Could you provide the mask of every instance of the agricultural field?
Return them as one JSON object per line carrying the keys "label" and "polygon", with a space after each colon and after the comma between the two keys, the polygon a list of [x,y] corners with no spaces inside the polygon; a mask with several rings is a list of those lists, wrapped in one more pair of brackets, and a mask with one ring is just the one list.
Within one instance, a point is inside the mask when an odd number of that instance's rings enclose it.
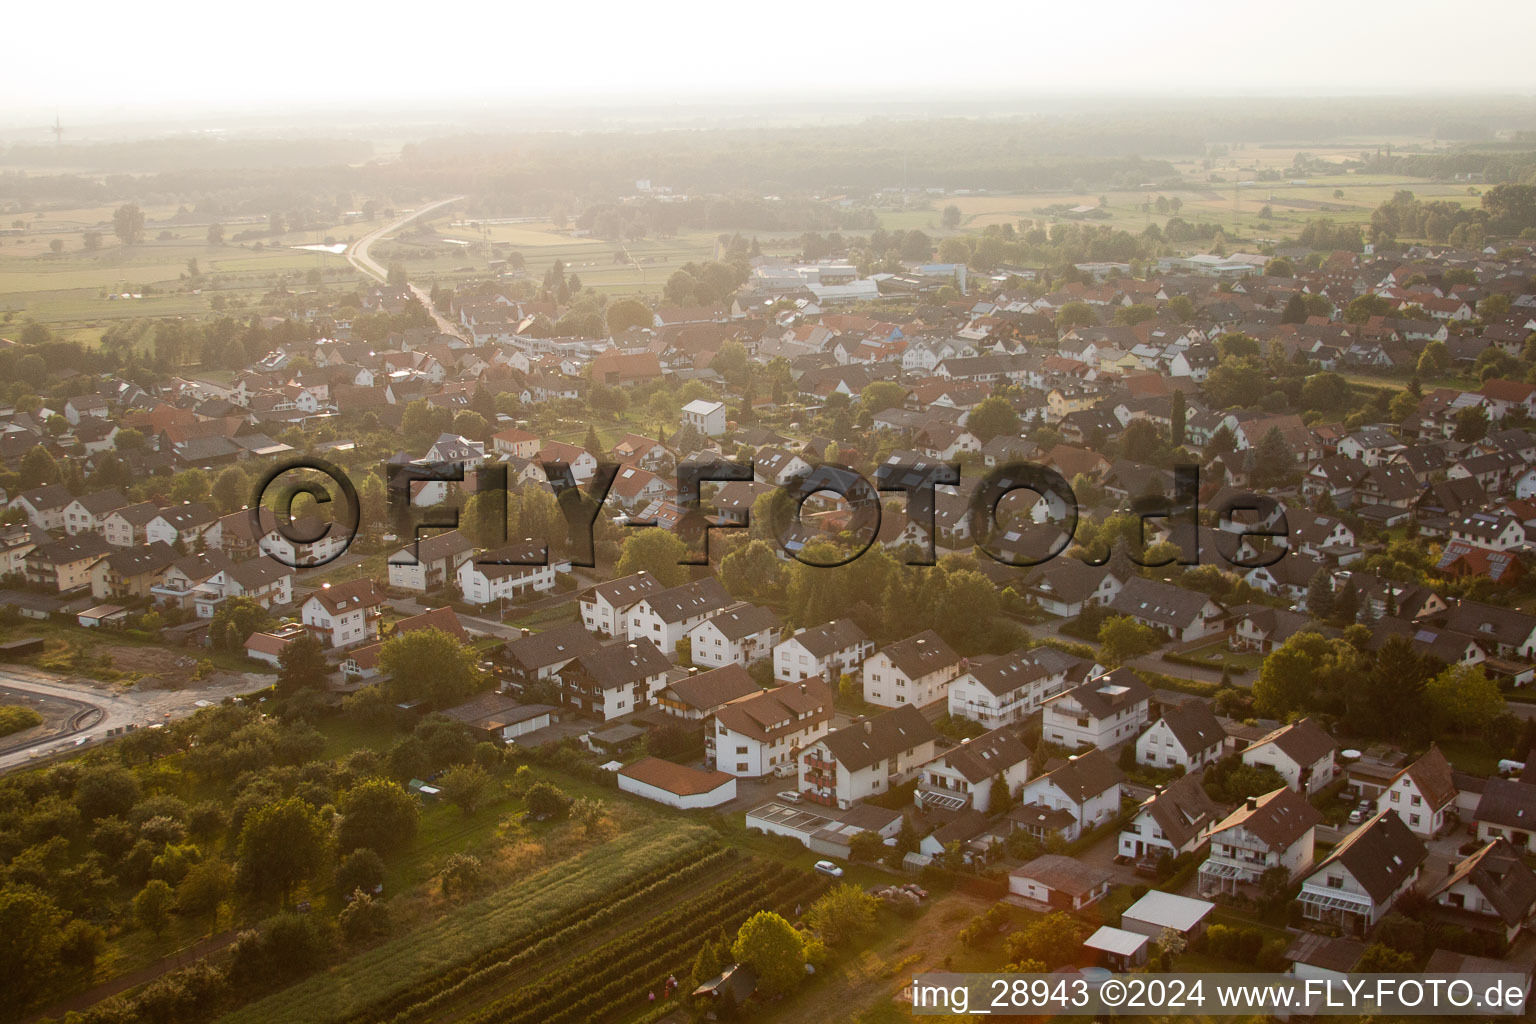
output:
{"label": "agricultural field", "polygon": [[719,844],[714,831],[698,825],[664,822],[644,827],[455,910],[442,919],[362,953],[332,969],[223,1017],[226,1024],[364,1022],[608,1020],[634,1009],[634,994],[686,970],[701,943],[720,925],[731,930],[754,911],[809,902],[820,885],[815,876],[779,863],[753,860]]}
{"label": "agricultural field", "polygon": [[[213,245],[206,240],[210,219],[168,206],[146,206],[145,240],[131,246],[122,245],[112,232],[113,208],[97,207],[8,214],[0,221],[0,315],[11,326],[33,318],[76,340],[93,341],[114,321],[146,317],[206,315],[214,310],[216,297],[227,303],[251,303],[280,284],[302,290],[311,271],[319,271],[327,288],[351,288],[363,279],[340,253],[301,250],[296,246],[351,242],[384,222],[363,220],[236,243],[231,239],[243,230],[264,230],[266,221],[248,218],[223,220],[226,242]],[[86,232],[100,233],[99,249],[87,249]],[[195,259],[198,276],[190,274]]]}

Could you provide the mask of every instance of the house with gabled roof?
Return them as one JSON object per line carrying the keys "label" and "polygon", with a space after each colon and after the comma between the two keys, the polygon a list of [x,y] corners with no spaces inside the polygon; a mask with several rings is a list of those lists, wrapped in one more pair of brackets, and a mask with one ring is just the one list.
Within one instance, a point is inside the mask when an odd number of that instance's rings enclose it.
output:
{"label": "house with gabled roof", "polygon": [[1104,751],[1134,738],[1148,720],[1151,690],[1138,674],[1127,668],[1120,668],[1066,691],[1045,701],[1042,714],[1042,735],[1049,741],[1074,749],[1092,745]]}
{"label": "house with gabled roof", "polygon": [[1377,812],[1390,811],[1396,813],[1414,834],[1426,838],[1434,838],[1446,829],[1456,811],[1457,793],[1452,766],[1435,743],[1427,751],[1395,776],[1376,799]]}
{"label": "house with gabled roof", "polygon": [[964,660],[932,630],[925,631],[889,645],[871,656],[862,667],[863,696],[867,702],[884,707],[914,706],[922,708],[947,698],[949,684],[962,672]]}
{"label": "house with gabled roof", "polygon": [[583,627],[602,636],[621,636],[627,633],[626,616],[629,610],[643,598],[666,589],[655,577],[643,570],[639,573],[601,583],[582,591],[578,598]]}
{"label": "house with gabled roof", "polygon": [[1074,658],[1049,648],[1036,648],[1003,655],[967,659],[965,670],[949,685],[948,710],[951,717],[969,719],[991,728],[1023,721],[1069,685],[1069,671]]}
{"label": "house with gabled roof", "polygon": [[640,638],[635,640],[620,640],[585,652],[564,666],[559,673],[563,702],[587,714],[607,720],[652,707],[657,694],[665,684],[670,663],[649,639]]}
{"label": "house with gabled roof", "polygon": [[763,690],[740,665],[729,665],[724,667],[703,672],[696,668],[690,668],[685,672],[678,670],[669,673],[669,682],[659,693],[657,702],[664,713],[686,720],[701,721],[720,707],[732,701],[759,693]]}
{"label": "house with gabled roof", "polygon": [[392,553],[387,561],[387,578],[389,587],[423,594],[442,587],[455,578],[460,567],[473,556],[474,547],[469,537],[457,529],[423,536],[415,545],[408,545]]}
{"label": "house with gabled roof", "polygon": [[624,615],[629,639],[644,637],[652,640],[663,653],[670,655],[676,650],[677,643],[695,626],[710,616],[736,603],[716,578],[708,577],[675,587],[646,594],[634,603]]}
{"label": "house with gabled roof", "polygon": [[1332,783],[1336,772],[1335,754],[1338,748],[1336,741],[1312,719],[1308,717],[1276,729],[1257,740],[1241,753],[1243,763],[1250,766],[1268,766],[1274,768],[1286,782],[1288,787],[1304,795],[1315,794]]}
{"label": "house with gabled roof", "polygon": [[1536,920],[1536,876],[1517,850],[1505,839],[1495,839],[1468,856],[1451,865],[1445,877],[1429,891],[1428,897],[1435,908],[1435,916],[1443,923],[1477,932],[1496,935],[1503,944],[1511,943]]}
{"label": "house with gabled roof", "polygon": [[1052,816],[1047,812],[1062,812],[1066,817],[1054,822],[1054,831],[1068,842],[1114,817],[1119,811],[1124,776],[1116,765],[1102,750],[1096,748],[1073,756],[1065,763],[1042,775],[1025,783],[1020,795],[1020,818],[1013,819],[1016,825],[1044,838],[1028,820],[1031,815],[1046,823]]}
{"label": "house with gabled roof", "polygon": [[[916,774],[935,754],[939,733],[914,704],[906,704],[830,733],[807,745],[799,754],[800,789],[808,800],[845,809],[860,799],[886,792]],[[776,694],[787,688],[767,692]]]}
{"label": "house with gabled roof", "polygon": [[358,579],[338,584],[325,584],[306,599],[300,609],[300,619],[327,647],[344,648],[378,640],[383,600],[370,579]]}
{"label": "house with gabled roof", "polygon": [[23,511],[31,524],[41,530],[50,531],[62,530],[65,526],[65,510],[75,499],[69,489],[61,484],[47,484],[25,491],[9,500],[7,509]]}
{"label": "house with gabled roof", "polygon": [[693,663],[701,667],[718,667],[726,665],[746,666],[770,655],[777,640],[781,624],[777,615],[767,607],[740,602],[705,618],[685,633],[690,642],[690,657]]}
{"label": "house with gabled roof", "polygon": [[1136,759],[1138,763],[1160,768],[1182,767],[1187,772],[1193,772],[1220,759],[1226,742],[1226,733],[1208,703],[1197,699],[1191,699],[1165,709],[1161,717],[1136,739]]}
{"label": "house with gabled roof", "polygon": [[104,520],[114,511],[127,507],[131,503],[116,487],[94,492],[73,499],[64,509],[64,529],[70,535],[86,532],[102,532]]}
{"label": "house with gabled roof", "polygon": [[970,810],[993,813],[991,798],[994,785],[999,779],[1012,799],[1029,778],[1031,749],[1012,728],[998,728],[976,737],[966,739],[922,766],[914,800],[918,807],[947,814]]}
{"label": "house with gabled roof", "polygon": [[799,630],[776,645],[773,650],[774,678],[783,684],[817,677],[833,684],[841,675],[855,673],[874,650],[874,644],[865,633],[853,620],[844,618]]}
{"label": "house with gabled roof", "polygon": [[1416,884],[1428,852],[1423,842],[1396,815],[1381,812],[1346,837],[1304,879],[1297,900],[1306,919],[1354,935],[1364,935]]}
{"label": "house with gabled roof", "polygon": [[1468,600],[1464,600],[1449,608],[1446,619],[1447,628],[1476,638],[1480,644],[1491,645],[1499,657],[1536,658],[1536,616],[1513,609]]}
{"label": "house with gabled roof", "polygon": [[1144,800],[1118,837],[1118,855],[1138,861],[1155,861],[1164,856],[1171,858],[1194,851],[1204,840],[1204,834],[1218,819],[1219,810],[1206,792],[1198,775],[1183,775]]}
{"label": "house with gabled roof", "polygon": [[1142,624],[1166,633],[1178,641],[1186,642],[1220,632],[1223,624],[1224,611],[1221,605],[1205,594],[1149,578],[1133,576],[1108,605],[1116,614],[1125,615]]}
{"label": "house with gabled roof", "polygon": [[1476,825],[1478,838],[1484,841],[1506,839],[1518,850],[1525,853],[1536,853],[1536,785],[1527,781],[1493,777],[1486,780],[1482,793],[1472,817]]}
{"label": "house with gabled roof", "polygon": [[496,657],[505,690],[508,685],[522,686],[534,682],[551,679],[574,659],[596,648],[597,640],[579,623],[561,623],[535,634],[525,629],[521,637],[510,640],[498,650]]}
{"label": "house with gabled roof", "polygon": [[147,598],[152,587],[162,580],[166,571],[180,556],[171,548],[162,542],[138,547],[112,551],[91,567],[92,594],[97,600]]}
{"label": "house with gabled roof", "polygon": [[60,594],[92,585],[92,568],[112,552],[111,547],[99,536],[92,532],[48,542],[39,543],[27,553],[25,561],[25,578],[30,582]]}
{"label": "house with gabled roof", "polygon": [[497,549],[481,553],[460,563],[456,573],[458,589],[466,603],[482,606],[504,600],[513,600],[531,593],[541,593],[554,589],[556,582],[556,567],[554,559],[549,558],[545,541],[531,538],[524,538]]}
{"label": "house with gabled roof", "polygon": [[1198,873],[1198,890],[1204,897],[1217,893],[1236,894],[1243,887],[1257,885],[1267,871],[1284,870],[1287,880],[1293,880],[1311,867],[1314,859],[1315,829],[1323,817],[1306,799],[1285,786],[1266,794],[1250,798],[1214,826],[1209,832],[1210,850]]}
{"label": "house with gabled roof", "polygon": [[1025,579],[1025,593],[1032,598],[1048,613],[1064,617],[1075,617],[1086,608],[1111,604],[1126,583],[1109,564],[1094,566],[1075,558],[1055,558],[1031,569]]}
{"label": "house with gabled roof", "polygon": [[[705,715],[705,761],[712,761],[715,768],[735,776],[755,778],[793,768],[803,782],[807,774],[801,759],[803,752],[826,736],[834,713],[832,689],[819,681],[812,680],[767,690],[754,689],[724,702]],[[726,669],[698,676],[712,675],[711,688],[739,688],[739,677],[716,675]],[[701,699],[698,687],[694,687],[694,699]]]}

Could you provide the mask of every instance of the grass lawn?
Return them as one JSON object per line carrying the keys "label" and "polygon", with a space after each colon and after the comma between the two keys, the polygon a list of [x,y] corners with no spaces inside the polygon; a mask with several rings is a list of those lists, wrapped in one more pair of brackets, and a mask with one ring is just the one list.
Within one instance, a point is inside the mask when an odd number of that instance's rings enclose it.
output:
{"label": "grass lawn", "polygon": [[1463,771],[1480,776],[1491,776],[1497,774],[1499,757],[1497,751],[1489,747],[1485,741],[1476,739],[1457,739],[1437,739],[1438,746],[1454,767]]}
{"label": "grass lawn", "polygon": [[1233,651],[1228,648],[1223,640],[1186,652],[1185,656],[1203,665],[1218,670],[1224,667],[1230,668],[1233,672],[1258,670],[1263,661],[1263,655],[1253,651]]}

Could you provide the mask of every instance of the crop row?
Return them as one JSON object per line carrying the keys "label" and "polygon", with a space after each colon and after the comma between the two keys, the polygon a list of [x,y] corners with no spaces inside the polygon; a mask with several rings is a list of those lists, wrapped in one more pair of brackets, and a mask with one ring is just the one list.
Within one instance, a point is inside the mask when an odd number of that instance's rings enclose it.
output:
{"label": "crop row", "polygon": [[583,956],[574,959],[532,984],[465,1019],[472,1024],[549,1024],[559,1021],[588,1021],[600,1019],[619,1003],[666,975],[684,970],[715,928],[734,929],[754,911],[771,907],[786,907],[819,886],[815,877],[775,863],[722,884]]}
{"label": "crop row", "polygon": [[574,942],[709,874],[719,874],[740,854],[732,847],[721,847],[701,856],[690,851],[667,865],[570,911],[438,976],[398,994],[350,1019],[357,1022],[391,1019],[392,1024],[401,1024],[429,1013],[476,987],[488,984],[527,965],[530,961]]}
{"label": "crop row", "polygon": [[582,907],[587,907],[637,878],[647,876],[689,852],[695,855],[714,846],[719,837],[707,827],[666,822],[634,830],[618,842],[608,843],[451,911],[447,916],[360,953],[330,971],[318,974],[226,1015],[223,1024],[324,1024],[348,1020],[400,992],[429,981],[449,965],[478,956]]}

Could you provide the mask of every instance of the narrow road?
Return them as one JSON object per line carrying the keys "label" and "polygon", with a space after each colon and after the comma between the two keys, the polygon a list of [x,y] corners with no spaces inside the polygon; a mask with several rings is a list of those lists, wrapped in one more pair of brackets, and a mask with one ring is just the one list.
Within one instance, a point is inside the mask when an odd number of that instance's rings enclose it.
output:
{"label": "narrow road", "polygon": [[190,714],[208,702],[218,703],[227,697],[261,689],[271,683],[242,676],[230,678],[225,674],[218,684],[180,689],[115,689],[91,684],[73,677],[58,676],[24,666],[10,665],[0,669],[0,682],[8,689],[38,694],[91,706],[102,712],[94,721],[67,735],[47,738],[36,744],[0,754],[0,773],[28,764],[37,755],[46,755],[105,738],[108,730],[131,724],[140,727]]}
{"label": "narrow road", "polygon": [[[409,212],[368,234],[350,246],[346,254],[349,261],[359,271],[382,282],[387,281],[387,270],[371,257],[369,251],[373,243],[396,232],[411,222],[433,211],[461,200],[464,196],[455,196],[432,203]],[[416,285],[408,283],[408,287],[433,317],[442,333],[456,335],[460,333],[459,329],[434,309],[426,292]]]}

